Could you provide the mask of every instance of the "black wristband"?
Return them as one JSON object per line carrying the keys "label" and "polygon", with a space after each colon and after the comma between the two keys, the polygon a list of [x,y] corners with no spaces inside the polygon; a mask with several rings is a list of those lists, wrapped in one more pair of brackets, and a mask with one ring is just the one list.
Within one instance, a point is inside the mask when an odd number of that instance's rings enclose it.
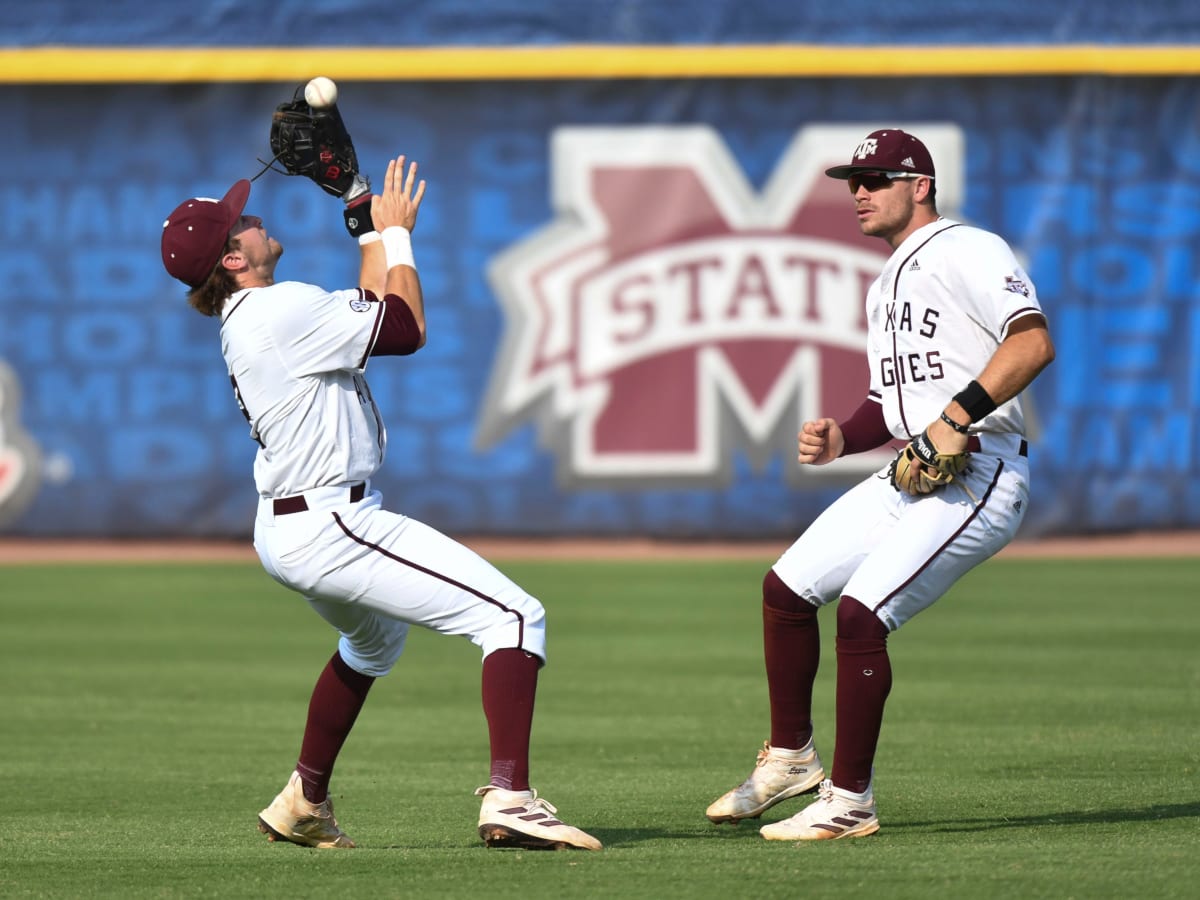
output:
{"label": "black wristband", "polygon": [[966,436],[970,433],[968,426],[965,426],[955,421],[944,411],[940,415],[940,419],[955,431]]}
{"label": "black wristband", "polygon": [[371,194],[368,193],[356,199],[346,206],[343,212],[346,228],[351,236],[357,238],[374,230],[371,214]]}
{"label": "black wristband", "polygon": [[980,384],[973,379],[962,391],[953,398],[967,413],[972,423],[984,418],[997,408],[997,404]]}

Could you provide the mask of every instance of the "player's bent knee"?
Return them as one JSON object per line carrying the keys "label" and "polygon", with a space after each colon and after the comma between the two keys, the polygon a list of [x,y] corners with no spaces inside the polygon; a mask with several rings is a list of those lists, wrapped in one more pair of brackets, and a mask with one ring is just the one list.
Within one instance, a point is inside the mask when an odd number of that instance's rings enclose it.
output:
{"label": "player's bent knee", "polygon": [[764,609],[796,616],[816,615],[817,608],[789,588],[776,573],[774,569],[770,569],[764,578],[762,588]]}
{"label": "player's bent knee", "polygon": [[848,640],[885,640],[889,633],[888,629],[873,612],[855,598],[843,595],[838,604],[837,617],[837,637]]}
{"label": "player's bent knee", "polygon": [[527,650],[516,648],[497,648],[482,655],[485,662],[499,654],[510,652],[514,652],[522,654],[526,657],[537,660],[539,668],[543,667],[547,661],[544,656]]}
{"label": "player's bent knee", "polygon": [[399,653],[391,654],[380,654],[376,652],[362,652],[361,648],[357,648],[349,644],[343,636],[338,646],[338,652],[347,666],[357,673],[375,678],[380,678],[389,674],[399,657]]}
{"label": "player's bent knee", "polygon": [[488,625],[471,638],[482,649],[484,657],[500,649],[521,649],[546,661],[546,620],[544,607],[535,598],[527,597],[521,605],[497,609]]}
{"label": "player's bent knee", "polygon": [[351,628],[343,621],[338,646],[339,652],[346,663],[358,673],[375,677],[383,677],[389,673],[403,653],[410,627],[407,623],[374,614],[361,617]]}

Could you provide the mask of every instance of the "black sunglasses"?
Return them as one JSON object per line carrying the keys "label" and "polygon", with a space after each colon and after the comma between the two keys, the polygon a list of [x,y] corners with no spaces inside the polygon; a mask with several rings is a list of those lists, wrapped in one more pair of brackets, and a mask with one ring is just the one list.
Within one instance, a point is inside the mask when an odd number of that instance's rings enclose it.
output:
{"label": "black sunglasses", "polygon": [[847,180],[851,193],[857,193],[860,187],[864,187],[867,191],[872,193],[887,188],[895,181],[899,180],[914,179],[920,177],[929,177],[913,173],[890,171],[865,171],[855,173],[849,176]]}

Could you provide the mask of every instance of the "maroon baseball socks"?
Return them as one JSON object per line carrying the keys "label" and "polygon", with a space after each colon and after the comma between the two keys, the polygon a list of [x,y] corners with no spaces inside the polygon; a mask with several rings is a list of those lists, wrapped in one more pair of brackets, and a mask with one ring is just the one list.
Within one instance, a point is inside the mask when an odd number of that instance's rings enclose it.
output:
{"label": "maroon baseball socks", "polygon": [[300,775],[305,799],[312,803],[320,803],[326,799],[328,787],[336,759],[357,718],[375,678],[355,671],[344,662],[339,653],[335,652],[318,679],[311,697],[301,751],[296,770]]}
{"label": "maroon baseball socks", "polygon": [[873,613],[852,597],[844,597],[839,601],[837,638],[836,737],[831,780],[837,788],[862,794],[871,786],[872,768],[882,723],[884,706],[892,684],[892,673],[887,648],[888,630]]}
{"label": "maroon baseball socks", "polygon": [[811,709],[813,685],[820,659],[820,637],[816,608],[789,589],[774,571],[769,570],[763,581],[763,609],[764,655],[767,673],[771,720],[770,746],[799,750],[806,745],[812,734]]}
{"label": "maroon baseball socks", "polygon": [[529,749],[538,673],[543,662],[540,658],[517,648],[495,650],[484,659],[482,679],[482,700],[489,731],[491,754],[490,785],[510,791],[529,791]]}

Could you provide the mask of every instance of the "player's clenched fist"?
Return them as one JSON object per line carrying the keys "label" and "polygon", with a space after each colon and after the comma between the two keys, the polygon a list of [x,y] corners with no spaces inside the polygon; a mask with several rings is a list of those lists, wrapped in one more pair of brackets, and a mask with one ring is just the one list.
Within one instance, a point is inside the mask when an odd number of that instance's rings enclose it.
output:
{"label": "player's clenched fist", "polygon": [[426,181],[416,181],[417,165],[415,161],[410,164],[406,174],[404,167],[406,156],[402,155],[389,162],[381,192],[372,198],[371,215],[375,230],[381,233],[388,226],[400,226],[411,232],[415,226],[418,210],[425,191]]}
{"label": "player's clenched fist", "polygon": [[798,436],[798,463],[803,464],[822,465],[837,459],[841,454],[844,444],[844,438],[840,426],[832,418],[823,418],[804,422]]}

